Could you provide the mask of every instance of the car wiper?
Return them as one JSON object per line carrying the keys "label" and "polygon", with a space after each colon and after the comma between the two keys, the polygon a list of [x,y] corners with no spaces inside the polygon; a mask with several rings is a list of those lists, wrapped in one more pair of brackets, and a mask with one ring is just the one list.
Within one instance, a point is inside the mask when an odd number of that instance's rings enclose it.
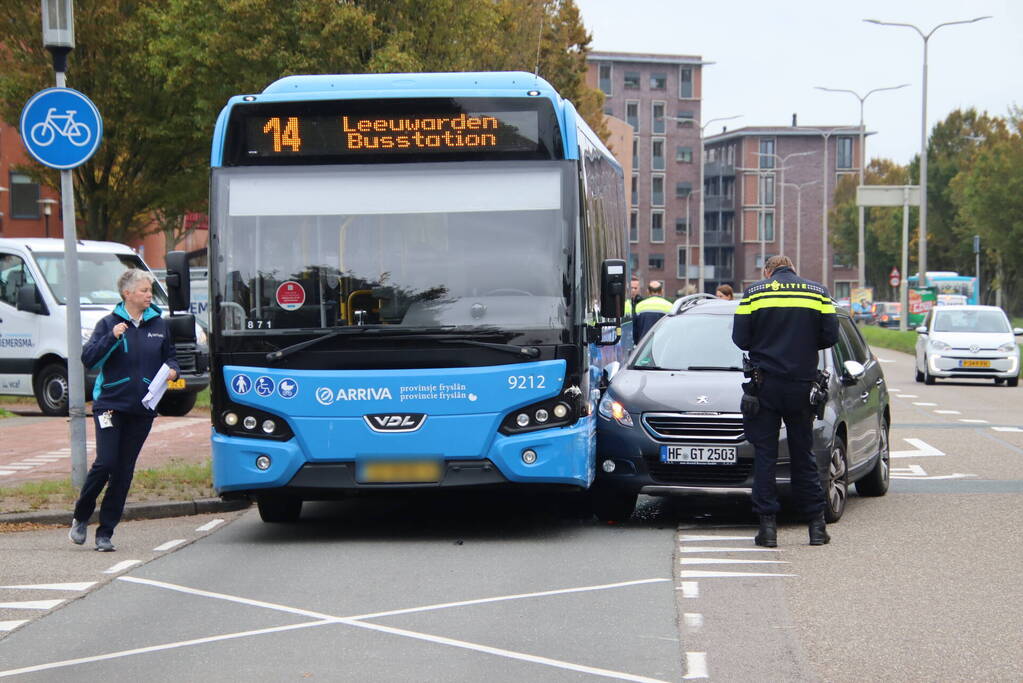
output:
{"label": "car wiper", "polygon": [[666,371],[674,371],[678,368],[667,368],[655,365],[641,365],[637,364],[630,367],[633,369],[651,370]]}
{"label": "car wiper", "polygon": [[420,333],[432,329],[423,327],[411,328],[406,328],[386,326],[379,327],[361,326],[340,328],[315,338],[301,342],[267,353],[265,358],[269,362],[273,362],[328,339],[344,336],[368,335],[381,336],[395,336]]}
{"label": "car wiper", "polygon": [[[540,350],[532,346],[519,346],[508,344],[485,342],[474,339],[458,338],[451,338],[445,334],[412,334],[398,336],[397,339],[432,340],[445,344],[470,345],[510,353],[518,357],[537,358],[540,354]],[[477,336],[484,335],[504,334],[497,330],[487,329],[469,333]],[[455,330],[452,332],[461,332],[464,330]]]}
{"label": "car wiper", "polygon": [[737,366],[690,366],[685,370],[692,371],[742,371],[742,368]]}

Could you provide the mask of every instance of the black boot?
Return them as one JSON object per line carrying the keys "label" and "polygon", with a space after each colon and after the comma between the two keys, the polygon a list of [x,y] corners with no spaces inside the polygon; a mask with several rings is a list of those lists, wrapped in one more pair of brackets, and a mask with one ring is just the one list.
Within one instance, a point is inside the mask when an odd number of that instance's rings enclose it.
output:
{"label": "black boot", "polygon": [[776,515],[761,515],[759,530],[754,540],[756,545],[767,547],[777,547],[777,536]]}
{"label": "black boot", "polygon": [[830,541],[830,537],[826,530],[825,515],[823,511],[810,520],[809,525],[809,543],[812,547],[826,544]]}

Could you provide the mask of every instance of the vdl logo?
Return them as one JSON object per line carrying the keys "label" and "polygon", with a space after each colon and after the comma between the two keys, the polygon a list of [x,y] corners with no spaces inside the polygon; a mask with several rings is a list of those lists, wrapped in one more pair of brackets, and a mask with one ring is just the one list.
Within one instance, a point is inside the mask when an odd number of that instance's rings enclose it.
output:
{"label": "vdl logo", "polygon": [[425,421],[426,414],[414,413],[400,413],[398,414],[380,414],[364,415],[364,419],[372,430],[378,432],[410,432],[418,430]]}

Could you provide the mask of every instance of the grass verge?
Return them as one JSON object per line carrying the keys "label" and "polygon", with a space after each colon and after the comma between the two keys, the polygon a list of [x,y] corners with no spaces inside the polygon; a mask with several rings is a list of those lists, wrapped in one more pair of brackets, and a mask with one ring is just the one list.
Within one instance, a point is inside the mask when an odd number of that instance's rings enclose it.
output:
{"label": "grass verge", "polygon": [[[189,500],[214,497],[209,459],[202,463],[190,463],[175,461],[158,468],[136,470],[128,497],[128,502],[170,501]],[[71,510],[79,492],[72,486],[70,478],[65,479],[29,482],[0,489],[0,513],[6,513],[45,510]]]}
{"label": "grass verge", "polygon": [[890,349],[914,355],[916,341],[918,334],[914,331],[902,331],[870,325],[861,325],[859,329],[870,346]]}

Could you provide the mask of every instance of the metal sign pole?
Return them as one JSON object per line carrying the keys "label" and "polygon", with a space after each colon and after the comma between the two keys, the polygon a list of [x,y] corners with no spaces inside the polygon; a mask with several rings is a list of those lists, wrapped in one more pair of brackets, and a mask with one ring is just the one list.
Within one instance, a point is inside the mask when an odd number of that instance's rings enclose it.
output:
{"label": "metal sign pole", "polygon": [[909,314],[908,299],[908,251],[909,227],[910,188],[906,187],[903,191],[903,206],[902,239],[901,258],[902,276],[900,286],[900,302],[901,310],[899,331],[907,331]]}

